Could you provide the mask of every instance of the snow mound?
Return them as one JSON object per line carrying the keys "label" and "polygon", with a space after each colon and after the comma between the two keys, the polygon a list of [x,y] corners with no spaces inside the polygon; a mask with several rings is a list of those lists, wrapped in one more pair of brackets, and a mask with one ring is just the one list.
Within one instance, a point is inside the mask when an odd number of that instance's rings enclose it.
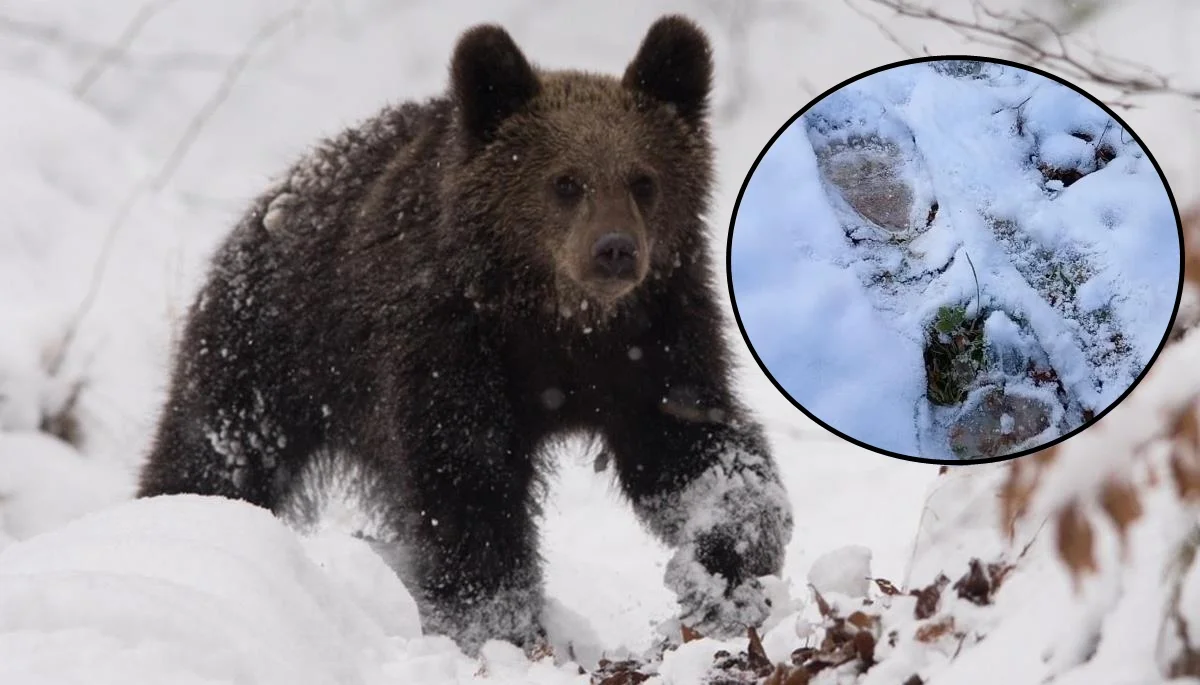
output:
{"label": "snow mound", "polygon": [[816,591],[824,595],[836,593],[851,597],[867,597],[871,574],[870,570],[871,550],[865,547],[856,545],[841,548],[824,554],[815,561],[809,571],[808,578],[810,583]]}
{"label": "snow mound", "polygon": [[[87,459],[61,441],[42,433],[0,433],[0,519],[0,532],[17,539],[24,539],[55,528],[85,514],[128,498],[130,478],[124,473],[105,464]],[[0,535],[0,548],[6,546]]]}
{"label": "snow mound", "polygon": [[269,512],[244,503],[214,498],[183,496],[136,501],[91,515],[0,552],[0,682],[117,682],[376,683],[390,638],[417,638],[416,607],[394,575],[361,542],[317,537],[304,544]]}
{"label": "snow mound", "polygon": [[[445,636],[422,636],[416,603],[395,574],[366,542],[327,526],[301,537],[265,509],[225,498],[186,495],[137,500],[84,516],[59,528],[0,549],[0,683],[125,682],[287,684],[462,683],[484,675],[489,682],[550,684],[582,682],[578,667],[572,661],[531,660],[510,644],[493,641],[485,645],[478,660],[467,657]],[[565,655],[582,642],[582,658],[595,661],[600,654],[581,617],[553,601],[545,617],[557,652]]]}

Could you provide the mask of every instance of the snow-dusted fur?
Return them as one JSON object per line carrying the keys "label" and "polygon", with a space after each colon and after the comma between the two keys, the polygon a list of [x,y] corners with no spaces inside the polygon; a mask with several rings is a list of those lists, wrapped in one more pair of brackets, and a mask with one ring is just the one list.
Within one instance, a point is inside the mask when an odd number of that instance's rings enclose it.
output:
{"label": "snow-dusted fur", "polygon": [[[783,564],[782,553],[792,526],[790,505],[774,466],[759,443],[746,446],[731,445],[719,453],[713,464],[687,487],[635,502],[635,506],[654,532],[677,550],[667,566],[666,583],[680,598],[685,610],[679,620],[702,634],[724,635],[731,626],[761,625],[771,610],[756,575],[766,575]],[[715,576],[710,569],[731,566],[712,556],[732,551],[753,561],[746,570],[753,574],[732,579]],[[726,593],[727,580],[733,580],[731,591]]]}
{"label": "snow-dusted fur", "polygon": [[[679,592],[685,616],[711,634],[737,633],[764,615],[758,576],[779,573],[791,526],[790,511],[764,437],[730,390],[731,367],[702,218],[708,207],[713,165],[706,106],[713,68],[704,34],[682,18],[665,18],[653,26],[623,78],[534,70],[502,28],[482,26],[466,33],[455,51],[449,97],[394,108],[320,146],[256,201],[218,254],[184,333],[163,417],[141,483],[141,496],[189,492],[237,497],[307,521],[326,504],[310,489],[355,475],[361,485],[338,488],[361,508],[374,531],[360,531],[384,550],[420,604],[425,629],[451,635],[470,651],[491,637],[528,645],[541,640],[542,570],[537,531],[545,447],[561,435],[590,432],[603,438],[623,491],[647,525],[680,551],[668,572],[668,584]],[[635,248],[625,280],[587,275],[605,231],[628,233]]]}

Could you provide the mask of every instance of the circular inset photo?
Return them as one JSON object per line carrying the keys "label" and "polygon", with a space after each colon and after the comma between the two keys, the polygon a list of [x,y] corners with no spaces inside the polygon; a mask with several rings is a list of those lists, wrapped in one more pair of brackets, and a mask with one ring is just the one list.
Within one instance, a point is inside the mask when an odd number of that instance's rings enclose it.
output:
{"label": "circular inset photo", "polygon": [[1059,442],[1099,419],[1133,389],[1164,345],[1182,290],[1182,236],[1176,204],[1158,164],[1120,117],[1083,91],[1043,72],[1005,61],[971,57],[940,57],[897,63],[863,74],[828,91],[783,125],[763,150],[743,184],[731,223],[727,273],[738,324],[755,358],[777,387],[810,417],[851,442],[894,457],[941,463],[1010,459]]}

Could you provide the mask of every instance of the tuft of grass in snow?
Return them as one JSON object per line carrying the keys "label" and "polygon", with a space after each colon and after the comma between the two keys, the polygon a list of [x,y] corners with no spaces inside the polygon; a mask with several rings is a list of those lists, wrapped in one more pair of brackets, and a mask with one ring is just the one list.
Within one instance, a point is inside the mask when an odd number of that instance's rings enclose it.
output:
{"label": "tuft of grass in snow", "polygon": [[986,347],[983,330],[977,318],[968,318],[966,307],[962,305],[943,305],[938,311],[926,334],[925,360],[928,398],[933,404],[948,406],[963,402],[971,388],[987,367]]}

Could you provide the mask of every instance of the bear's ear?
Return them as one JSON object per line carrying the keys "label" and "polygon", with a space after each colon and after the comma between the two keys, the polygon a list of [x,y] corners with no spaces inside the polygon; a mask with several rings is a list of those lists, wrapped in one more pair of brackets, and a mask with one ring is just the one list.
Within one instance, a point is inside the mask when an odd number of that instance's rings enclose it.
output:
{"label": "bear's ear", "polygon": [[625,72],[623,80],[624,87],[641,92],[657,100],[674,105],[682,117],[695,126],[706,116],[713,69],[710,46],[706,36],[692,21],[680,16],[666,16],[655,22],[648,31],[634,59]]}
{"label": "bear's ear", "polygon": [[469,30],[460,38],[453,55],[451,69],[453,95],[459,108],[462,126],[477,142],[488,142],[502,122],[533,98],[539,91],[539,82],[533,69],[511,37],[503,28],[493,25],[480,25]]}

